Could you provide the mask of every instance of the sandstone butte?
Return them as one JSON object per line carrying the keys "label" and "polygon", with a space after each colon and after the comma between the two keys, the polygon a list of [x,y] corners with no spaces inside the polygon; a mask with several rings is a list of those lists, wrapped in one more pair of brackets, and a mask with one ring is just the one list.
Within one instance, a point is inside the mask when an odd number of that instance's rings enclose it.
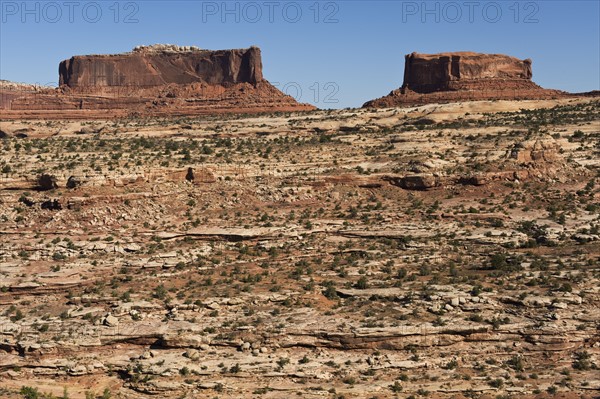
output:
{"label": "sandstone butte", "polygon": [[283,93],[263,78],[261,50],[257,47],[219,51],[202,50],[194,46],[159,45],[139,46],[127,53],[111,55],[97,55],[75,56],[59,64],[59,87],[55,88],[16,84],[4,81],[0,82],[0,109],[3,119],[48,118],[80,119],[137,116],[155,116],[194,115],[228,113],[246,113],[303,111],[315,109],[312,105],[298,103],[294,98]]}
{"label": "sandstone butte", "polygon": [[572,95],[562,91],[545,89],[532,82],[532,61],[528,59],[522,60],[510,56],[498,54],[486,54],[470,52],[451,52],[435,54],[420,54],[414,52],[405,56],[404,82],[401,88],[394,90],[384,97],[367,102],[362,107],[382,108],[433,103],[441,103],[476,100],[491,100],[498,99],[509,100],[558,98]]}

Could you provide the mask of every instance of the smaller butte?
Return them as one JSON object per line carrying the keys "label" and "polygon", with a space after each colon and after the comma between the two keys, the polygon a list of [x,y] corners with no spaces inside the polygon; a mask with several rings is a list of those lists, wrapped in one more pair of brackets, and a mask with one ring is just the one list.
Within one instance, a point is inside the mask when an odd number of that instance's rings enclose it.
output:
{"label": "smaller butte", "polygon": [[500,99],[505,100],[538,99],[558,98],[571,95],[562,91],[545,89],[532,82],[532,62],[529,58],[524,60],[501,54],[486,54],[470,52],[446,52],[448,53],[430,54],[411,53],[405,56],[404,82],[401,88],[394,90],[384,97],[364,103],[363,107],[379,108],[463,101]]}

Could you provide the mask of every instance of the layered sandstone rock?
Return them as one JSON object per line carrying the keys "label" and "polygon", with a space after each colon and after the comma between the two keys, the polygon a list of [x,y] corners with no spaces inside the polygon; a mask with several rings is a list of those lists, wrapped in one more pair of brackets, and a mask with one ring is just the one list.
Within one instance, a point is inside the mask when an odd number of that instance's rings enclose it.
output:
{"label": "layered sandstone rock", "polygon": [[531,164],[550,163],[562,160],[560,153],[561,148],[553,138],[548,136],[543,138],[535,139],[517,143],[510,151],[510,158],[515,159],[518,163],[525,164]]}
{"label": "layered sandstone rock", "polygon": [[405,56],[406,61],[403,87],[418,93],[428,93],[438,91],[461,89],[473,83],[483,80],[492,80],[497,79],[518,81],[525,86],[532,80],[531,59],[521,60],[509,56],[497,54],[483,54],[467,52],[458,52],[456,53],[444,53],[431,55],[414,53]]}
{"label": "layered sandstone rock", "polygon": [[255,47],[244,49],[212,51],[187,48],[177,51],[165,49],[157,50],[152,47],[141,47],[130,53],[115,55],[102,55],[76,56],[61,62],[59,67],[60,85],[65,85],[72,89],[93,91],[102,88],[130,87],[137,88],[156,87],[172,84],[206,83],[215,85],[245,83],[255,84],[263,80],[261,53],[259,48]]}
{"label": "layered sandstone rock", "polygon": [[0,106],[6,119],[39,118],[105,118],[135,116],[162,116],[225,113],[286,112],[313,110],[313,106],[299,103],[292,97],[284,94],[263,78],[261,51],[257,48],[212,51],[200,49],[194,46],[154,45],[136,47],[132,52],[114,55],[100,55],[76,56],[62,62],[59,67],[60,87],[56,89],[45,88],[36,90],[0,87]]}
{"label": "layered sandstone rock", "polygon": [[531,99],[561,97],[568,94],[560,91],[544,89],[532,82],[532,63],[530,59],[521,60],[514,57],[498,54],[485,54],[469,52],[451,52],[436,54],[424,54],[414,53],[406,55],[405,60],[404,82],[401,88],[393,91],[387,96],[365,103],[364,107],[374,107],[379,108],[403,105],[472,100],[495,99]]}
{"label": "layered sandstone rock", "polygon": [[440,179],[432,174],[425,174],[419,174],[407,175],[402,177],[398,177],[394,176],[385,178],[388,180],[394,185],[401,187],[408,190],[427,190],[435,187],[440,185]]}

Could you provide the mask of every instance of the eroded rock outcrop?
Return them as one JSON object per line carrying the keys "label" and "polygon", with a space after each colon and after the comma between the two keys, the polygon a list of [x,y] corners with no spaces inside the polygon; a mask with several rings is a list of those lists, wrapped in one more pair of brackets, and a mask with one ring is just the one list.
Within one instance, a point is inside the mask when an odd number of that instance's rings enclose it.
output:
{"label": "eroded rock outcrop", "polygon": [[497,54],[484,54],[465,52],[445,53],[431,55],[414,53],[405,56],[404,87],[418,93],[426,93],[447,90],[459,89],[482,80],[500,79],[517,81],[525,86],[532,80],[531,59],[521,60],[509,56]]}
{"label": "eroded rock outcrop", "polygon": [[381,108],[403,105],[472,100],[497,99],[535,99],[560,97],[568,94],[564,92],[544,89],[532,82],[532,63],[530,59],[521,60],[510,56],[498,54],[485,54],[469,52],[450,52],[435,54],[425,54],[413,53],[405,56],[404,82],[401,88],[393,91],[387,96],[365,103],[363,107],[372,107]]}
{"label": "eroded rock outcrop", "polygon": [[42,174],[42,175],[38,177],[37,183],[38,185],[38,189],[42,191],[47,191],[55,189],[59,188],[58,187],[56,177],[52,175],[46,174]]}
{"label": "eroded rock outcrop", "polygon": [[255,84],[263,80],[260,48],[254,47],[243,49],[212,51],[187,48],[177,51],[168,48],[150,46],[140,48],[130,53],[114,55],[100,55],[76,56],[61,62],[59,67],[60,85],[83,92],[96,92],[102,89],[126,87],[137,88],[148,88],[174,84],[206,83],[216,85],[243,83]]}
{"label": "eroded rock outcrop", "polygon": [[523,142],[516,143],[510,152],[510,158],[515,159],[518,163],[525,164],[529,164],[550,163],[562,160],[560,153],[561,148],[552,137],[544,137],[542,138],[534,139]]}
{"label": "eroded rock outcrop", "polygon": [[416,174],[408,175],[401,177],[394,176],[385,178],[390,181],[391,184],[398,186],[407,190],[427,190],[435,187],[440,185],[440,179],[432,174],[421,173],[423,174]]}
{"label": "eroded rock outcrop", "polygon": [[313,110],[314,106],[299,103],[292,97],[283,93],[263,78],[261,50],[257,48],[210,51],[191,46],[155,45],[137,47],[132,51],[125,54],[76,56],[62,62],[59,67],[60,87],[33,90],[10,86],[0,86],[0,105],[5,119],[42,118],[102,118],[136,116],[163,116],[232,113],[287,112]]}

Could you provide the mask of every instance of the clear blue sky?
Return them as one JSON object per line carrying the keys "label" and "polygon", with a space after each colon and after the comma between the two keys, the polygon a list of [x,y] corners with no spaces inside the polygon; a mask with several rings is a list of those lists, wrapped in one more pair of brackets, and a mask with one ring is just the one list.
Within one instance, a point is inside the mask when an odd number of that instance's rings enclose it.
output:
{"label": "clear blue sky", "polygon": [[402,84],[405,54],[413,52],[432,53],[450,51],[470,51],[507,54],[533,60],[533,80],[542,86],[576,92],[600,89],[600,1],[513,1],[355,1],[349,0],[327,1],[171,1],[89,1],[67,0],[29,2],[0,0],[0,79],[54,85],[58,79],[58,62],[74,55],[125,52],[140,44],[168,43],[197,46],[207,49],[242,48],[257,44],[262,50],[265,78],[286,88],[290,95],[298,95],[301,88],[301,101],[313,103],[323,108],[358,107],[368,100],[385,95]]}

